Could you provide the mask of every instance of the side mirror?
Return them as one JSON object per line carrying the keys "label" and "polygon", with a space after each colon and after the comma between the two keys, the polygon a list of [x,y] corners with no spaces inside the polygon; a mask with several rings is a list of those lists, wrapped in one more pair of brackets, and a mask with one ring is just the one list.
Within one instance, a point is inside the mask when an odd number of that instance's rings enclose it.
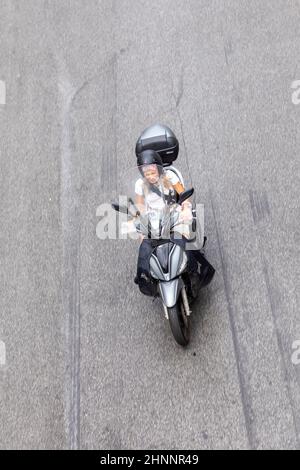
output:
{"label": "side mirror", "polygon": [[120,212],[127,214],[129,213],[128,210],[129,209],[125,206],[120,206],[120,205],[116,203],[111,203],[112,207],[115,211]]}
{"label": "side mirror", "polygon": [[194,192],[194,188],[191,188],[186,190],[179,195],[178,204],[182,204],[185,200],[189,199],[193,194]]}

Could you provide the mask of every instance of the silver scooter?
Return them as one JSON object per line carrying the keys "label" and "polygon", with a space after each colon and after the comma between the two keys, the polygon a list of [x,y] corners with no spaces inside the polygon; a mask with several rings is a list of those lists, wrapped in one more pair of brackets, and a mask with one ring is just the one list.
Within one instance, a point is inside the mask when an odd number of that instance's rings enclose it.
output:
{"label": "silver scooter", "polygon": [[151,240],[152,253],[150,259],[151,286],[154,290],[152,296],[161,298],[165,316],[169,321],[172,333],[177,343],[184,347],[189,343],[190,335],[190,319],[191,311],[190,304],[198,295],[201,285],[201,279],[199,274],[189,270],[188,256],[187,252],[183,247],[183,236],[186,230],[193,233],[192,227],[196,221],[192,218],[187,225],[181,218],[181,203],[192,196],[194,189],[192,188],[180,194],[178,203],[171,206],[166,206],[161,210],[152,211],[142,214],[137,211],[133,202],[128,207],[117,204],[111,206],[117,211],[130,215],[127,225],[133,227],[136,232]]}

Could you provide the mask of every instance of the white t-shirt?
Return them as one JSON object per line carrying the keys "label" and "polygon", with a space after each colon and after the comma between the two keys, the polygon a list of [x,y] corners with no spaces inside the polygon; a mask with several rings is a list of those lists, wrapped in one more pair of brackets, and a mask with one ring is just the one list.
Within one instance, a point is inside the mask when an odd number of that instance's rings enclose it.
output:
{"label": "white t-shirt", "polygon": [[[161,196],[151,190],[147,192],[147,195],[145,195],[144,190],[144,180],[140,177],[135,184],[135,192],[137,195],[144,196],[146,204],[150,210],[155,209],[155,210],[159,209],[163,209],[165,204]],[[164,174],[172,186],[176,185],[180,180],[174,172],[170,170],[165,170]],[[164,187],[163,188],[161,184],[157,187],[160,192],[164,192],[167,197],[169,193],[169,188]],[[172,189],[171,191],[171,195],[174,196],[176,190]]]}

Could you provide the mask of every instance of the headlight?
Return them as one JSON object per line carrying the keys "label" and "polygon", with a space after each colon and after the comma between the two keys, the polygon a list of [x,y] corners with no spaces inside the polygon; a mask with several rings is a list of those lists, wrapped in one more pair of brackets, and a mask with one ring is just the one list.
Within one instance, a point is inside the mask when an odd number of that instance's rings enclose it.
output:
{"label": "headlight", "polygon": [[169,281],[179,275],[187,268],[188,258],[186,254],[178,245],[174,245],[169,255],[168,268],[168,272],[164,272],[161,266],[160,262],[155,255],[152,255],[150,259],[150,273],[153,278],[163,281]]}
{"label": "headlight", "polygon": [[154,279],[165,280],[161,278],[163,277],[159,277],[153,270],[150,270],[151,277],[152,276]]}
{"label": "headlight", "polygon": [[152,255],[150,259],[150,272],[151,276],[155,279],[164,281],[166,280],[165,277],[164,273],[162,272],[160,264],[155,255]]}
{"label": "headlight", "polygon": [[187,256],[185,252],[183,252],[183,257],[182,261],[179,266],[177,271],[177,275],[180,275],[185,269],[187,265],[188,260]]}

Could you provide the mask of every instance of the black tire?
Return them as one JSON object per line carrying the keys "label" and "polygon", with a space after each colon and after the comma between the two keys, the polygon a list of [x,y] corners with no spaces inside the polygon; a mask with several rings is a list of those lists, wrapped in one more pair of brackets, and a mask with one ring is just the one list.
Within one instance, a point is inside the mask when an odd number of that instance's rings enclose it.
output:
{"label": "black tire", "polygon": [[181,308],[181,294],[175,306],[168,308],[168,313],[171,330],[176,341],[180,345],[184,347],[188,345],[190,338],[190,320],[188,316],[183,317],[183,314]]}

